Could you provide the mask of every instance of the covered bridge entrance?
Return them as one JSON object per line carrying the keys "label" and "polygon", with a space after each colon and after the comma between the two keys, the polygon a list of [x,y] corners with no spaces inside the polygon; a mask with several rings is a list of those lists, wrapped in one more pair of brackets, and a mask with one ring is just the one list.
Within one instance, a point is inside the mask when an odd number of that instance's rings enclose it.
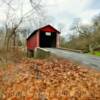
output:
{"label": "covered bridge entrance", "polygon": [[34,31],[27,39],[27,50],[30,51],[34,51],[35,48],[40,47],[44,48],[46,47],[53,48],[51,47],[55,48],[58,48],[59,46],[60,38],[59,34],[60,36],[60,32],[50,25],[46,25],[48,26],[45,26]]}
{"label": "covered bridge entrance", "polygon": [[57,37],[56,39],[57,35],[57,34],[53,32],[41,32],[40,35],[39,44],[40,42],[39,46],[42,47],[58,47],[56,45]]}

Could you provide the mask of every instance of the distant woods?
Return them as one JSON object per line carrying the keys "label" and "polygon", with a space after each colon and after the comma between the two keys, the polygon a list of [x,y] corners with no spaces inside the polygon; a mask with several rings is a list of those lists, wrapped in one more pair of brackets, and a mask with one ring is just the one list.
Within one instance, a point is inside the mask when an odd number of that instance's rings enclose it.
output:
{"label": "distant woods", "polygon": [[86,24],[82,25],[80,22],[80,19],[76,19],[71,27],[71,29],[70,29],[72,33],[73,34],[69,35],[69,41],[67,41],[65,40],[67,39],[62,37],[61,42],[61,46],[67,48],[76,49],[83,50],[85,52],[89,52],[93,53],[95,48],[100,48],[100,15],[96,16],[95,16],[92,21],[92,24],[88,25],[84,25]]}

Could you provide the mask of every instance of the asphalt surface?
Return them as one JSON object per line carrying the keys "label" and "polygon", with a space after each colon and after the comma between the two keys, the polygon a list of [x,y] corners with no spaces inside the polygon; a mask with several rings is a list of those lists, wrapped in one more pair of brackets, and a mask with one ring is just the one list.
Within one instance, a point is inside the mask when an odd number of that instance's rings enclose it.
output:
{"label": "asphalt surface", "polygon": [[88,66],[94,68],[98,70],[100,70],[100,57],[95,57],[97,56],[90,55],[79,53],[69,51],[57,49],[55,48],[47,48],[45,49],[56,55],[59,57],[60,57],[72,60],[76,61],[80,63]]}

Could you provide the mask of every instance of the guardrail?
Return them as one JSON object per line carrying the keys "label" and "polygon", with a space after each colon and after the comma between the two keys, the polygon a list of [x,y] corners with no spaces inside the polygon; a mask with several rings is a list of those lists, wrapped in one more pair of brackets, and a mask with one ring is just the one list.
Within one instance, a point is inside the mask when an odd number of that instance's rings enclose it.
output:
{"label": "guardrail", "polygon": [[70,51],[80,53],[85,53],[81,50],[78,50],[66,48],[56,48],[58,49]]}

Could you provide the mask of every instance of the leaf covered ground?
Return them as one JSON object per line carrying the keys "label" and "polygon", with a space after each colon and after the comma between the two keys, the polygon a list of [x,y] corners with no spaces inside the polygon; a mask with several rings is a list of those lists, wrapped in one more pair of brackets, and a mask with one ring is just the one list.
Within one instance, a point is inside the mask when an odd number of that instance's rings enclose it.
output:
{"label": "leaf covered ground", "polygon": [[54,58],[54,59],[35,60],[31,59],[25,59],[19,62],[21,63],[17,64],[11,64],[5,69],[1,69],[0,67],[0,100],[100,100],[100,74],[99,70],[98,72],[92,69],[89,69],[83,66],[79,65],[67,60],[63,59],[58,59]]}

